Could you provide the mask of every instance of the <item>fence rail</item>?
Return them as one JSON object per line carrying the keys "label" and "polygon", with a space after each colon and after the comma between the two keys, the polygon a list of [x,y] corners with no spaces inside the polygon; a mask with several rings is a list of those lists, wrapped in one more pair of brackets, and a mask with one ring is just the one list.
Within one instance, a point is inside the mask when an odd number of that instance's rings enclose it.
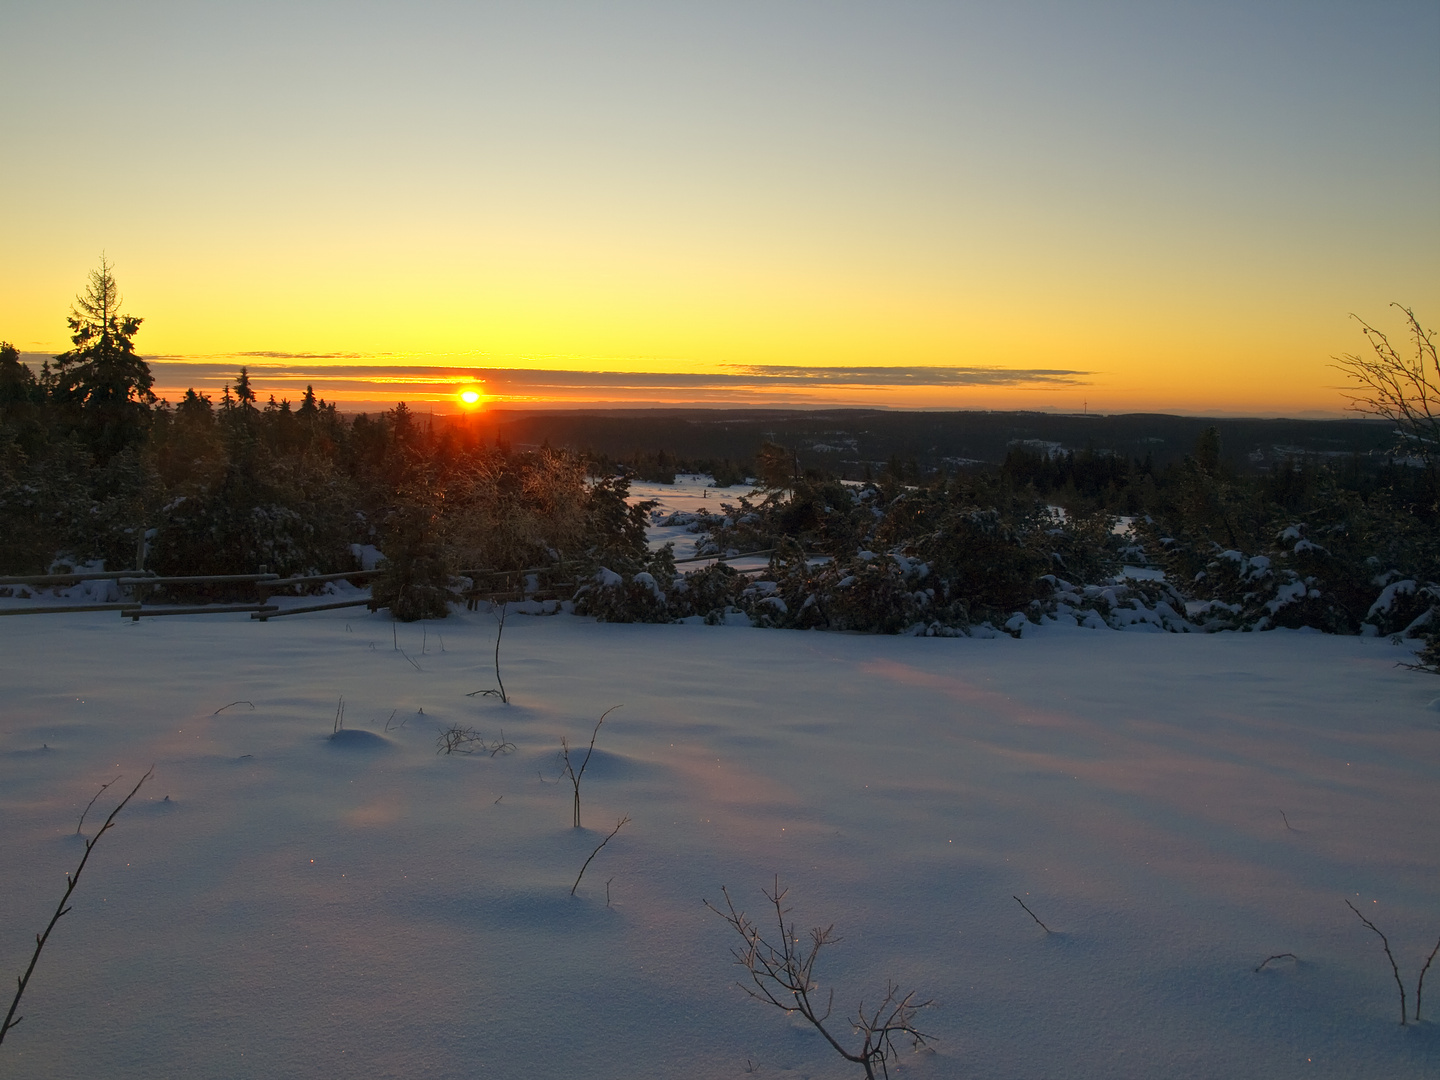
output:
{"label": "fence rail", "polygon": [[274,605],[238,604],[236,605],[211,605],[184,607],[146,608],[130,605],[121,610],[122,618],[127,617],[138,623],[139,618],[181,615],[195,615],[250,612],[265,612],[274,613],[280,609]]}
{"label": "fence rail", "polygon": [[146,578],[146,572],[142,570],[122,570],[105,572],[84,572],[61,574],[6,576],[0,577],[0,586],[30,585],[37,587],[48,587],[77,584],[92,580],[116,580],[128,578]]}
{"label": "fence rail", "polygon": [[79,612],[126,611],[134,607],[134,603],[104,603],[96,604],[59,605],[18,608],[0,608],[0,616],[74,613]]}
{"label": "fence rail", "polygon": [[163,577],[123,577],[118,579],[117,584],[122,587],[221,584],[256,583],[261,582],[273,583],[280,580],[279,575],[271,573],[257,574],[181,576]]}
{"label": "fence rail", "polygon": [[345,608],[349,607],[370,606],[372,602],[371,598],[361,599],[285,608],[269,607],[251,613],[250,618],[263,622],[269,619],[304,613]]}
{"label": "fence rail", "polygon": [[[118,611],[133,621],[148,617],[234,613],[250,613],[251,618],[262,622],[289,615],[360,606],[376,607],[371,597],[283,608],[270,602],[272,594],[279,589],[351,579],[370,579],[382,573],[378,570],[359,570],[285,578],[273,573],[213,575],[156,576],[143,570],[115,571],[0,577],[0,586],[53,587],[78,584],[93,580],[112,580],[120,587],[135,589],[136,599],[126,602],[0,608],[0,616]],[[143,607],[142,597],[152,588],[172,586],[235,585],[255,584],[259,603]],[[459,572],[477,583],[462,593],[472,611],[480,600],[523,599],[523,591],[507,585],[525,575],[542,573],[556,568],[535,567],[522,570],[471,569]],[[676,565],[704,562],[728,563],[735,560],[772,555],[774,548],[733,554],[701,555],[674,560]],[[555,582],[535,598],[558,598],[564,588],[575,589],[579,582]],[[488,588],[478,585],[477,579],[501,578],[505,584]]]}

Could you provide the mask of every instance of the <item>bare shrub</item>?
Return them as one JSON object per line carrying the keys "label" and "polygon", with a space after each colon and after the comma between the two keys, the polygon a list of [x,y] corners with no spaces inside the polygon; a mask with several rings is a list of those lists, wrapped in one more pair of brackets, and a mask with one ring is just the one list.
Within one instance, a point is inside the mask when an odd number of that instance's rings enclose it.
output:
{"label": "bare shrub", "polygon": [[440,730],[436,740],[437,754],[472,754],[478,752],[493,757],[510,753],[516,749],[515,745],[506,739],[502,730],[499,740],[489,744],[475,728],[457,725],[453,725],[449,728]]}
{"label": "bare shrub", "polygon": [[886,992],[878,1004],[867,1011],[863,999],[849,1023],[862,1042],[854,1051],[842,1045],[828,1027],[833,1009],[834,990],[829,990],[821,1006],[813,971],[822,947],[841,941],[831,926],[809,930],[807,947],[796,934],[794,924],[785,922],[790,910],[783,905],[788,892],[780,888],[777,876],[773,892],[762,890],[775,914],[775,938],[768,940],[743,911],[738,910],[724,887],[725,911],[703,900],[706,907],[726,921],[740,937],[744,945],[731,949],[736,963],[748,973],[750,984],[736,983],[753,998],[789,1014],[800,1013],[845,1060],[862,1065],[868,1080],[875,1079],[877,1064],[882,1075],[888,1078],[888,1062],[899,1058],[893,1039],[898,1036],[909,1039],[917,1051],[934,1038],[914,1026],[918,1010],[933,1007],[933,1000],[916,1001],[916,991],[902,992],[896,983],[887,981]]}
{"label": "bare shrub", "polygon": [[1412,310],[1399,304],[1391,304],[1404,313],[1413,356],[1396,349],[1384,333],[1354,315],[1370,347],[1369,354],[1346,354],[1336,359],[1336,365],[1351,381],[1354,390],[1348,394],[1353,410],[1385,418],[1394,424],[1401,439],[1401,450],[1433,464],[1440,449],[1440,368],[1433,331],[1424,328]]}

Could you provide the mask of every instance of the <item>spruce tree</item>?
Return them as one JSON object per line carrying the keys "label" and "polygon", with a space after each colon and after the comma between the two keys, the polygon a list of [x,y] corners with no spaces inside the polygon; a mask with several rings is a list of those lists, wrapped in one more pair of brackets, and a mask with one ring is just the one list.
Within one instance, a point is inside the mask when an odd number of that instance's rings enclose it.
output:
{"label": "spruce tree", "polygon": [[135,351],[134,338],[143,319],[120,313],[121,299],[111,264],[102,256],[99,269],[91,271],[86,291],[78,296],[67,321],[74,349],[56,356],[52,392],[57,402],[72,408],[74,425],[98,460],[105,461],[127,447],[143,442],[149,427],[150,409],[157,401],[149,367]]}

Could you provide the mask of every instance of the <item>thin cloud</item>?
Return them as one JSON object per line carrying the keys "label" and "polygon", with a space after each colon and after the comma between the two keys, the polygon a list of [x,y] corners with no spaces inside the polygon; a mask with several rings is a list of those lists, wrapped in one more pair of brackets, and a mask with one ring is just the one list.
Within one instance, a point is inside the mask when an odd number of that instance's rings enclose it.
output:
{"label": "thin cloud", "polygon": [[1018,386],[1037,383],[1071,385],[1084,385],[1090,372],[1070,369],[1014,369],[994,367],[952,367],[930,366],[904,367],[813,367],[774,365],[755,365],[737,369],[766,380],[871,386]]}
{"label": "thin cloud", "polygon": [[479,384],[492,400],[519,403],[666,403],[686,402],[716,406],[762,403],[813,406],[864,401],[882,407],[933,389],[938,395],[973,389],[1008,389],[1042,395],[1090,384],[1091,372],[1065,368],[1006,368],[989,366],[729,365],[710,371],[641,371],[571,370],[549,367],[495,367],[361,363],[354,354],[304,354],[257,351],[220,357],[155,357],[150,360],[159,391],[173,397],[189,387],[212,393],[233,382],[243,361],[259,394],[293,399],[309,384],[320,394],[344,401],[447,401],[459,384]]}
{"label": "thin cloud", "polygon": [[355,353],[329,353],[262,351],[248,351],[234,354],[239,357],[251,357],[290,360],[301,359],[305,360],[320,359],[359,359],[371,354]]}

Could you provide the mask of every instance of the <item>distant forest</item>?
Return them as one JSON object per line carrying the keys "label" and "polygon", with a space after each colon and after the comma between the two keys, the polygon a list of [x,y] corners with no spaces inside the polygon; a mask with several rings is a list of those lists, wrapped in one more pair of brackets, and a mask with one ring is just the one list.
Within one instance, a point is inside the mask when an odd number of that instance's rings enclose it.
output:
{"label": "distant forest", "polygon": [[[1308,626],[1332,632],[1434,635],[1440,598],[1440,483],[1428,442],[1399,444],[1390,421],[1215,420],[1159,415],[1083,416],[1030,413],[904,413],[875,410],[787,411],[497,412],[430,420],[401,403],[380,414],[346,415],[308,389],[298,402],[259,400],[244,368],[216,401],[191,389],[175,404],[156,399],[150,370],[133,348],[141,320],[120,313],[113,278],[103,263],[70,317],[74,348],[34,373],[11,345],[0,344],[0,573],[31,574],[66,565],[145,566],[165,574],[352,571],[368,546],[384,553],[387,573],[375,592],[399,618],[444,617],[462,570],[530,571],[530,586],[571,582],[578,609],[611,619],[746,618],[766,626],[957,634],[1062,616],[1084,624],[1183,630]],[[670,482],[679,471],[711,473],[720,488],[754,477],[760,491],[692,524],[708,551],[773,550],[764,589],[723,566],[686,575],[644,542],[648,508],[626,502],[629,479]]]}
{"label": "distant forest", "polygon": [[1160,414],[1078,415],[1031,412],[901,412],[885,410],[757,410],[653,409],[621,410],[494,412],[482,421],[487,431],[516,447],[563,446],[627,468],[646,479],[664,482],[674,471],[730,474],[753,469],[754,454],[766,442],[787,446],[801,470],[816,470],[848,480],[872,479],[885,472],[902,472],[913,480],[973,467],[1001,467],[1008,458],[1043,457],[1065,468],[1068,458],[1117,458],[1142,471],[1163,470],[1184,460],[1202,433],[1212,427],[1219,435],[1224,466],[1237,473],[1256,473],[1287,462],[1351,460],[1353,467],[1366,471],[1389,462],[1396,445],[1392,424],[1379,420],[1218,419]]}

